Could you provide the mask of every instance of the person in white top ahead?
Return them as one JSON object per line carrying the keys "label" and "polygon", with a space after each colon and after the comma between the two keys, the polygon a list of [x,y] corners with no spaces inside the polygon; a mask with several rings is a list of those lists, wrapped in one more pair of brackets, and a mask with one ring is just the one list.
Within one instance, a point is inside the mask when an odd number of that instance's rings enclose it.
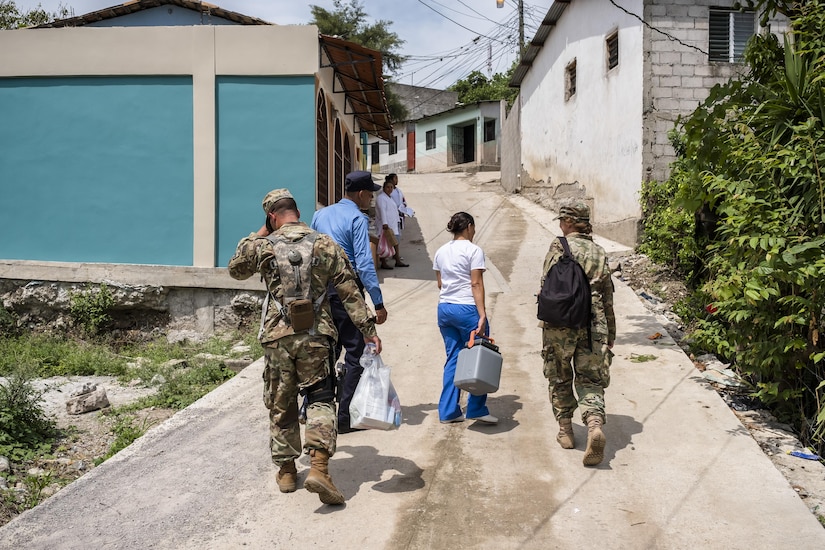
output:
{"label": "person in white top ahead", "polygon": [[439,418],[442,423],[460,422],[467,419],[494,424],[499,420],[490,414],[486,404],[487,395],[468,395],[466,414],[462,414],[460,406],[460,389],[453,384],[458,354],[468,341],[472,332],[488,335],[489,331],[485,307],[485,297],[483,274],[486,269],[483,250],[472,242],[475,232],[474,218],[469,214],[460,211],[451,217],[446,229],[453,235],[453,239],[438,249],[435,255],[433,264],[440,292],[438,311],[438,325],[444,341],[446,354],[443,377],[443,387],[439,403]]}
{"label": "person in white top ahead", "polygon": [[[383,191],[378,193],[376,200],[376,218],[379,231],[383,232],[385,237],[394,250],[395,267],[408,267],[409,265],[404,262],[400,255],[399,247],[400,215],[398,208],[395,202],[390,196],[395,186],[389,181],[385,181],[383,187]],[[394,269],[388,265],[385,258],[380,258],[380,268],[385,269]]]}

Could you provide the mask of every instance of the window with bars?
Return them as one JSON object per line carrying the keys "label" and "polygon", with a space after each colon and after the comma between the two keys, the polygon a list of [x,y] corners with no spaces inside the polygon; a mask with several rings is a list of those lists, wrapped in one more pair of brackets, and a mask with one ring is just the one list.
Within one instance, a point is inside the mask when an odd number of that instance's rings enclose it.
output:
{"label": "window with bars", "polygon": [[370,152],[371,160],[371,164],[379,164],[380,160],[379,156],[380,146],[379,142],[373,142],[371,145],[371,154]]}
{"label": "window with bars", "polygon": [[494,141],[496,138],[496,120],[494,119],[484,120],[484,142]]}
{"label": "window with bars", "polygon": [[436,148],[436,132],[434,129],[426,132],[425,136],[426,140],[426,149],[428,150]]}
{"label": "window with bars", "polygon": [[607,66],[609,70],[615,67],[619,64],[619,43],[618,30],[606,38],[606,42]]}
{"label": "window with bars", "polygon": [[565,69],[565,102],[571,98],[575,95],[576,91],[576,60],[573,60]]}
{"label": "window with bars", "polygon": [[741,61],[748,40],[755,34],[756,26],[756,16],[754,11],[741,12],[728,9],[711,8],[709,12],[709,61],[716,62],[727,62],[731,63]]}
{"label": "window with bars", "polygon": [[390,141],[389,142],[389,155],[393,155],[397,154],[398,150],[398,137],[394,135]]}

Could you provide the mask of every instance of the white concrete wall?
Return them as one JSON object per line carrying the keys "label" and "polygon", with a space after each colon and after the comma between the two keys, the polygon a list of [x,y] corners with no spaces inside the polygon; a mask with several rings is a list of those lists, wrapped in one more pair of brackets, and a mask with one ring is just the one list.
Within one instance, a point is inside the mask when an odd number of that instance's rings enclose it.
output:
{"label": "white concrete wall", "polygon": [[[504,101],[494,102],[485,102],[480,104],[480,116],[477,128],[477,143],[478,147],[477,164],[487,167],[495,168],[500,166],[501,158],[500,144],[501,128],[501,124]],[[492,119],[495,121],[495,138],[490,141],[484,142],[484,132],[485,121]]]}
{"label": "white concrete wall", "polygon": [[[378,171],[383,174],[394,173],[402,173],[406,172],[407,162],[407,122],[403,122],[393,124],[393,134],[397,139],[397,153],[390,155],[389,150],[389,142],[372,135],[368,136],[367,167],[379,165]],[[379,142],[379,148],[378,163],[372,157],[372,145]]]}
{"label": "white concrete wall", "polygon": [[[421,119],[416,124],[416,172],[423,173],[445,171],[461,164],[450,161],[448,152],[449,146],[448,127],[458,125],[475,124],[474,162],[465,164],[469,166],[480,166],[484,157],[483,128],[484,118],[500,118],[500,102],[496,101],[473,104],[451,110],[441,114]],[[426,149],[426,132],[436,130],[436,147],[432,149]],[[500,128],[500,121],[497,119],[497,128]]]}
{"label": "white concrete wall", "polygon": [[520,98],[517,97],[515,102],[508,113],[503,113],[501,120],[501,134],[499,138],[501,146],[501,163],[500,167],[502,187],[509,192],[521,192],[521,132],[520,109]]}
{"label": "white concrete wall", "polygon": [[[640,215],[638,192],[642,178],[642,121],[643,42],[642,25],[639,20],[617,9],[606,6],[603,0],[576,0],[567,9],[550,35],[521,86],[522,165],[525,175],[534,180],[552,184],[550,207],[563,198],[574,196],[591,199],[594,225],[617,227],[627,224],[621,241],[635,240],[632,227]],[[619,65],[608,71],[605,39],[616,30],[619,35]],[[576,64],[577,89],[574,96],[565,101],[565,69],[574,60]],[[643,0],[622,1],[622,6],[630,12],[642,14]]]}

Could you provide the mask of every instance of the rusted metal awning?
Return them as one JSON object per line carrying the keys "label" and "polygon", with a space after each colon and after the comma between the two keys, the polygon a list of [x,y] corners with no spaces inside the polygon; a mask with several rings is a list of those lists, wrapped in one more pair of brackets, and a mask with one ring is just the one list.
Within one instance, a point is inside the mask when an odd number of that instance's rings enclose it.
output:
{"label": "rusted metal awning", "polygon": [[392,139],[392,127],[385,94],[382,72],[382,60],[380,52],[337,38],[321,34],[319,38],[322,51],[326,54],[327,60],[321,58],[320,68],[330,67],[334,70],[333,93],[344,93],[346,98],[345,107],[345,114],[354,116],[362,130],[388,141]]}

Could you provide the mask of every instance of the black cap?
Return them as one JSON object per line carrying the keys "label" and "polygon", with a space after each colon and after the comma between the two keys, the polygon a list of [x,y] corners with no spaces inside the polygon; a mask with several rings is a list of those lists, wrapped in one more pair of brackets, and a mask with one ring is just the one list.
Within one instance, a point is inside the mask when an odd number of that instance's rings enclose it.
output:
{"label": "black cap", "polygon": [[363,190],[367,190],[375,192],[381,190],[381,186],[375,183],[370,172],[366,171],[355,171],[346,175],[345,182],[345,192],[355,192]]}

